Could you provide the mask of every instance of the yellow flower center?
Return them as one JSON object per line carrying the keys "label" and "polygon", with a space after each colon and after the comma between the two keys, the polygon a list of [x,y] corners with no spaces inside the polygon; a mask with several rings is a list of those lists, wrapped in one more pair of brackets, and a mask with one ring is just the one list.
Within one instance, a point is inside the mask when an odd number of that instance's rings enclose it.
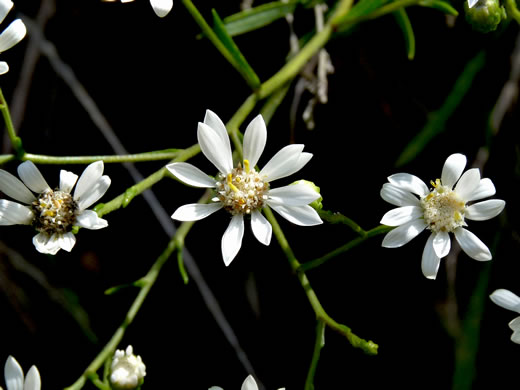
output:
{"label": "yellow flower center", "polygon": [[430,193],[421,199],[421,203],[424,213],[424,219],[427,224],[429,229],[433,232],[445,231],[446,232],[453,232],[457,227],[465,226],[464,216],[466,208],[465,202],[461,199],[457,193],[447,186],[442,185],[441,180],[437,179],[435,182],[431,182],[433,189]]}
{"label": "yellow flower center", "polygon": [[55,233],[61,234],[71,231],[76,218],[77,204],[69,193],[60,191],[54,191],[50,189],[39,195],[38,199],[32,203],[32,208],[36,217],[33,222],[34,227],[39,231],[51,235]]}

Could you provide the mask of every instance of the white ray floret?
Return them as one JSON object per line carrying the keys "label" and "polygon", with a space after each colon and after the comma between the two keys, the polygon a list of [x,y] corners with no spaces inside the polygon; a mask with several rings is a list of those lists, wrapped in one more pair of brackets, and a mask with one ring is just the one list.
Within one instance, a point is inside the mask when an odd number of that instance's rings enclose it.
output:
{"label": "white ray floret", "polygon": [[389,182],[384,184],[381,190],[381,197],[386,201],[398,207],[387,212],[381,220],[382,224],[397,227],[385,235],[382,246],[392,248],[403,246],[424,230],[429,230],[430,234],[422,255],[422,271],[427,278],[435,279],[440,263],[440,259],[448,255],[451,247],[450,232],[454,235],[456,240],[467,255],[479,261],[491,260],[492,256],[488,248],[477,236],[466,229],[467,225],[466,220],[483,221],[497,216],[503,209],[506,203],[502,200],[494,199],[471,203],[495,194],[495,187],[489,178],[481,179],[479,169],[470,169],[463,173],[466,163],[466,157],[461,154],[453,154],[446,159],[440,178],[431,182],[431,189],[420,179],[408,173],[398,173],[387,178]]}
{"label": "white ray floret", "polygon": [[[257,390],[259,389],[257,384],[253,376],[252,375],[248,375],[242,384],[241,389],[242,390]],[[212,386],[212,387],[207,390],[224,390],[220,387],[216,386]],[[285,388],[281,388],[277,390],[285,390]]]}
{"label": "white ray floret", "polygon": [[222,253],[225,265],[229,265],[240,249],[244,232],[244,216],[250,216],[253,234],[263,245],[269,245],[272,233],[272,226],[261,213],[262,208],[268,205],[289,221],[302,226],[310,226],[323,223],[317,213],[309,204],[321,197],[316,191],[302,183],[271,189],[271,182],[290,175],[300,170],[312,158],[312,154],[303,152],[304,145],[290,145],[283,148],[258,172],[255,168],[265,147],[267,136],[265,123],[261,115],[256,116],[247,127],[244,134],[243,155],[243,165],[233,166],[231,146],[225,125],[215,113],[207,109],[203,123],[198,124],[197,136],[202,152],[219,171],[216,178],[209,176],[193,165],[182,162],[169,164],[167,168],[178,179],[191,186],[202,188],[214,188],[215,194],[211,204],[190,204],[179,207],[171,218],[182,221],[193,221],[202,219],[222,208],[228,211],[232,216],[231,221],[222,238]]}
{"label": "white ray floret", "polygon": [[[0,35],[0,53],[1,53],[11,48],[18,43],[25,37],[26,33],[26,27],[21,19],[15,19]],[[14,4],[11,0],[0,0],[0,23],[3,21],[8,13],[12,8]],[[8,72],[9,68],[8,64],[4,61],[0,61],[0,75]]]}
{"label": "white ray floret", "polygon": [[4,374],[7,390],[41,390],[41,380],[39,372],[36,366],[33,365],[29,370],[25,377],[21,367],[14,357],[9,356],[4,367]]}
{"label": "white ray floret", "polygon": [[[98,217],[97,213],[87,209],[101,198],[107,190],[111,182],[108,176],[103,176],[103,161],[98,161],[87,166],[80,178],[72,172],[61,170],[58,190],[54,190],[49,186],[36,166],[30,160],[18,165],[18,173],[20,180],[5,170],[0,170],[0,189],[3,193],[21,203],[0,198],[0,225],[26,224],[34,226],[38,233],[33,239],[33,244],[40,253],[55,254],[61,249],[71,251],[77,241],[72,231],[74,226],[95,230],[108,226],[107,221]],[[73,194],[70,192],[76,186]]]}
{"label": "white ray floret", "polygon": [[[508,290],[504,289],[497,289],[490,295],[490,299],[496,304],[504,308],[515,312],[520,314],[520,297]],[[511,336],[511,340],[516,343],[520,345],[520,316],[518,316],[509,323],[509,327],[513,330],[513,334]]]}

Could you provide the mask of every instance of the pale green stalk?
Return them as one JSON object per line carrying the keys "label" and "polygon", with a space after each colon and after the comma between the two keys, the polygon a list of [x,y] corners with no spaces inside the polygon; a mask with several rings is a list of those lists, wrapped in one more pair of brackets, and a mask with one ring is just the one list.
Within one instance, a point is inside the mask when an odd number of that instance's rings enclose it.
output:
{"label": "pale green stalk", "polygon": [[17,153],[17,155],[23,153],[21,138],[17,136],[12,121],[7,103],[5,99],[1,87],[0,89],[0,109],[2,113],[6,127],[7,132],[13,147],[13,148]]}

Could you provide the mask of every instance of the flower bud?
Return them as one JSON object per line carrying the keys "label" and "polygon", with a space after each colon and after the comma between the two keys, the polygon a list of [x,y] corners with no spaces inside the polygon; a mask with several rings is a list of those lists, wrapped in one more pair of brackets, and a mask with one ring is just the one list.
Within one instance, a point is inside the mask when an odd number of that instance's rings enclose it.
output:
{"label": "flower bud", "polygon": [[112,359],[110,381],[114,390],[133,390],[142,385],[144,376],[146,375],[146,368],[140,356],[135,356],[133,353],[133,349],[130,344],[125,351],[117,349]]}
{"label": "flower bud", "polygon": [[499,0],[479,0],[470,8],[467,1],[464,2],[464,5],[466,20],[472,26],[474,30],[485,33],[495,31],[501,20],[506,18],[506,13],[504,8],[500,5]]}

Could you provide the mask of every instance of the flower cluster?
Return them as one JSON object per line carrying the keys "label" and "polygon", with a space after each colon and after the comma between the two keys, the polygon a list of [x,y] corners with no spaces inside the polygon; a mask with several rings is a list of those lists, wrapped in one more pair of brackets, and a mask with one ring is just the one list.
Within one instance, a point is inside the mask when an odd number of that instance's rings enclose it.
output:
{"label": "flower cluster", "polygon": [[121,350],[116,350],[111,365],[111,370],[110,381],[114,389],[121,390],[131,390],[135,389],[143,383],[143,379],[146,374],[146,368],[140,356],[135,356],[133,353],[133,348],[130,344],[125,351]]}
{"label": "flower cluster", "polygon": [[290,222],[303,226],[317,225],[323,223],[317,213],[309,204],[320,198],[320,194],[304,183],[299,183],[272,189],[271,182],[289,176],[303,168],[312,157],[310,153],[303,152],[304,145],[296,144],[286,146],[273,156],[258,173],[255,168],[265,147],[267,135],[265,123],[261,115],[253,119],[246,129],[243,144],[243,163],[234,168],[229,137],[225,126],[218,116],[208,109],[203,122],[198,124],[197,135],[202,152],[206,157],[219,171],[216,178],[209,176],[196,167],[188,163],[180,162],[170,164],[166,167],[178,179],[191,186],[203,188],[214,188],[215,194],[210,204],[190,204],[179,207],[171,218],[182,221],[194,221],[202,219],[223,208],[233,216],[222,238],[222,255],[226,266],[230,264],[240,249],[244,232],[244,216],[250,216],[253,234],[263,245],[269,245],[273,228],[261,212],[262,207],[269,206]]}
{"label": "flower cluster", "polygon": [[[17,224],[32,225],[38,232],[33,239],[33,243],[38,252],[55,255],[61,248],[70,252],[75,244],[76,238],[72,231],[75,226],[95,230],[103,228],[108,225],[107,221],[99,217],[93,210],[85,210],[99,200],[107,190],[111,182],[109,176],[103,176],[104,165],[102,161],[98,161],[87,166],[80,178],[72,172],[61,170],[59,187],[54,190],[49,186],[36,166],[30,160],[18,165],[18,174],[22,180],[20,180],[8,172],[0,169],[0,190],[8,196],[20,202],[22,204],[0,198],[0,225],[10,225]],[[73,195],[70,194],[75,184],[76,186]]]}
{"label": "flower cluster", "polygon": [[427,278],[435,279],[441,258],[447,256],[451,248],[450,233],[453,233],[457,241],[466,254],[474,259],[481,261],[491,260],[492,256],[486,245],[475,235],[466,229],[466,220],[482,221],[495,217],[502,211],[505,205],[505,201],[496,199],[472,203],[495,194],[495,188],[491,180],[486,178],[481,179],[478,168],[469,169],[463,174],[467,158],[461,154],[452,154],[445,162],[440,179],[431,182],[431,189],[420,179],[410,174],[400,173],[388,177],[389,183],[384,184],[381,190],[381,197],[386,201],[398,207],[387,212],[381,220],[382,224],[398,227],[385,236],[382,245],[389,248],[399,247],[407,243],[425,229],[431,232],[424,249],[422,260],[422,271]]}

